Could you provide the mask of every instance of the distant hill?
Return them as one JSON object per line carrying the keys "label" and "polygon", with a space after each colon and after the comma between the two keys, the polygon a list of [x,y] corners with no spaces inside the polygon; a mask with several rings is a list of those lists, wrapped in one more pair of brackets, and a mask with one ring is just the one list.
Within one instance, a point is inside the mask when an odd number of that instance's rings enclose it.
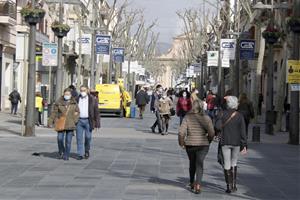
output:
{"label": "distant hill", "polygon": [[172,44],[162,42],[158,42],[157,45],[156,53],[157,55],[161,55],[167,53],[168,51],[172,46]]}

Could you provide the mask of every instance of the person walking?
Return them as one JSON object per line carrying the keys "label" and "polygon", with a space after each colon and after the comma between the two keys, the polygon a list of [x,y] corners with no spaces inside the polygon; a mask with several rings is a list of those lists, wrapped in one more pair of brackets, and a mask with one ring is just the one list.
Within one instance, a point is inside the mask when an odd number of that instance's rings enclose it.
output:
{"label": "person walking", "polygon": [[143,87],[137,92],[136,97],[136,105],[138,106],[139,110],[139,115],[140,119],[143,119],[143,114],[145,110],[146,105],[149,103],[149,97],[144,87]]}
{"label": "person walking", "polygon": [[192,91],[191,98],[191,102],[196,101],[194,100],[199,100],[198,96],[199,92],[195,87]]}
{"label": "person walking", "polygon": [[211,90],[209,90],[206,100],[207,104],[208,115],[211,117],[212,120],[215,116],[215,112],[216,100],[216,94],[215,96]]}
{"label": "person walking", "polygon": [[190,95],[187,91],[183,90],[179,95],[179,98],[177,102],[176,109],[177,116],[179,116],[180,120],[180,126],[182,123],[183,119],[186,114],[186,113],[190,111],[192,107],[192,103],[191,100]]}
{"label": "person walking", "polygon": [[42,119],[43,105],[43,101],[42,94],[40,92],[36,92],[35,101],[36,117],[36,125],[39,126],[42,124]]}
{"label": "person walking", "polygon": [[90,156],[90,149],[93,129],[98,128],[100,128],[100,116],[98,107],[98,103],[95,97],[89,94],[89,91],[87,86],[81,86],[80,89],[80,94],[77,99],[76,98],[78,104],[80,113],[79,120],[77,124],[76,132],[77,148],[78,160],[82,160],[83,158],[88,159]]}
{"label": "person walking", "polygon": [[242,93],[239,98],[238,112],[242,114],[244,118],[245,122],[246,132],[247,138],[248,136],[248,128],[250,121],[250,120],[254,118],[254,110],[252,102],[250,101],[245,93]]}
{"label": "person walking", "polygon": [[[192,110],[186,114],[181,125],[179,129],[179,137],[178,135],[179,144],[182,148],[186,150],[189,160],[190,188],[196,193],[201,193],[201,183],[203,175],[203,166],[204,160],[209,150],[210,143],[213,139],[215,134],[211,118],[203,112],[203,103],[199,100],[195,100],[192,105]],[[194,178],[196,174],[196,179]]]}
{"label": "person walking", "polygon": [[57,139],[58,147],[59,159],[68,160],[69,160],[70,154],[71,149],[72,137],[76,128],[76,123],[78,122],[79,114],[79,108],[75,99],[76,98],[73,98],[71,94],[71,90],[67,88],[64,92],[63,96],[58,99],[54,104],[51,114],[48,120],[48,127],[52,127],[55,122],[55,129],[57,132]]}
{"label": "person walking", "polygon": [[151,99],[151,103],[150,108],[151,112],[155,113],[156,119],[156,120],[152,126],[151,125],[151,130],[154,134],[157,126],[158,126],[159,133],[162,133],[162,123],[161,116],[158,109],[158,102],[160,98],[161,98],[163,93],[163,89],[161,85],[157,85],[156,88],[155,92],[152,95]]}
{"label": "person walking", "polygon": [[225,97],[227,109],[222,111],[222,114],[217,118],[215,126],[217,130],[221,131],[220,139],[220,143],[224,160],[224,173],[225,179],[227,186],[226,193],[229,193],[237,191],[237,182],[236,184],[237,176],[237,165],[239,153],[246,154],[247,152],[247,139],[246,132],[245,123],[242,113],[237,112],[238,106],[238,101],[237,97],[233,96],[227,96]]}
{"label": "person walking", "polygon": [[15,88],[9,95],[9,99],[11,103],[11,114],[17,115],[18,105],[19,101],[21,104],[21,97],[19,93]]}
{"label": "person walking", "polygon": [[162,120],[162,135],[166,135],[168,134],[169,122],[169,121],[171,117],[171,109],[173,108],[173,104],[172,100],[168,97],[166,93],[165,93],[161,96],[163,97],[159,99],[158,104],[158,110],[160,114],[160,116]]}

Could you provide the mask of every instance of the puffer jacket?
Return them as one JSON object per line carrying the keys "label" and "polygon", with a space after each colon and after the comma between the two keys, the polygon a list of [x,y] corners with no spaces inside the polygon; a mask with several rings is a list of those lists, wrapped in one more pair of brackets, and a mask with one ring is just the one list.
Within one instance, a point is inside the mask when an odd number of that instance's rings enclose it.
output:
{"label": "puffer jacket", "polygon": [[158,109],[160,114],[163,115],[169,115],[171,114],[170,110],[173,106],[173,104],[172,100],[168,97],[164,98],[162,98],[158,100],[157,105],[158,103]]}
{"label": "puffer jacket", "polygon": [[64,97],[61,97],[56,101],[52,110],[51,115],[48,120],[48,124],[51,125],[53,125],[56,121],[58,119],[64,114],[66,114],[68,107],[69,109],[66,118],[65,126],[65,130],[74,130],[76,129],[76,125],[79,119],[79,108],[77,103],[73,96],[69,102],[64,101]]}

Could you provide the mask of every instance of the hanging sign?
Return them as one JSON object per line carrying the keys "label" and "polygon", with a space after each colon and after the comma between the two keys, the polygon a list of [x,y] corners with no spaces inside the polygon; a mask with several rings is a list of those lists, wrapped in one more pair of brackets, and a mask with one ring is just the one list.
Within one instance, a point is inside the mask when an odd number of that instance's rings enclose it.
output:
{"label": "hanging sign", "polygon": [[242,41],[241,39],[239,44],[240,50],[240,59],[243,60],[253,60],[255,57],[255,40],[243,39]]}
{"label": "hanging sign", "polygon": [[207,66],[218,66],[219,52],[217,51],[207,51]]}
{"label": "hanging sign", "polygon": [[43,43],[42,60],[42,65],[45,66],[57,66],[58,52],[57,54],[58,49],[58,45],[55,43]]}
{"label": "hanging sign", "polygon": [[123,48],[117,47],[119,48],[113,48],[112,50],[114,62],[119,63],[123,63],[124,61],[124,55],[125,49]]}
{"label": "hanging sign", "polygon": [[221,48],[221,52],[223,52],[223,59],[225,59],[234,60],[235,58],[236,43],[236,39],[221,39],[220,48]]}
{"label": "hanging sign", "polygon": [[300,84],[300,60],[288,60],[287,71],[287,82],[291,84]]}
{"label": "hanging sign", "polygon": [[79,47],[81,44],[81,54],[90,55],[91,53],[91,34],[82,34],[80,39],[79,37],[79,34],[77,34],[76,37],[76,49],[75,49],[78,54],[79,52]]}
{"label": "hanging sign", "polygon": [[110,50],[111,36],[107,35],[96,35],[96,54],[110,55],[108,54],[110,54]]}

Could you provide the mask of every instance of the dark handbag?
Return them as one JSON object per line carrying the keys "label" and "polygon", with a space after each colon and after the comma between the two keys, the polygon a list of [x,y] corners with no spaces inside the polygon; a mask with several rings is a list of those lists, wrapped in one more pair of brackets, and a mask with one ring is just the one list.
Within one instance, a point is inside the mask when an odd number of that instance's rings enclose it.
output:
{"label": "dark handbag", "polygon": [[176,114],[176,112],[174,108],[171,108],[170,111],[171,116],[175,116]]}
{"label": "dark handbag", "polygon": [[221,142],[218,143],[217,159],[218,162],[223,168],[224,164],[224,159],[223,155],[222,150]]}

